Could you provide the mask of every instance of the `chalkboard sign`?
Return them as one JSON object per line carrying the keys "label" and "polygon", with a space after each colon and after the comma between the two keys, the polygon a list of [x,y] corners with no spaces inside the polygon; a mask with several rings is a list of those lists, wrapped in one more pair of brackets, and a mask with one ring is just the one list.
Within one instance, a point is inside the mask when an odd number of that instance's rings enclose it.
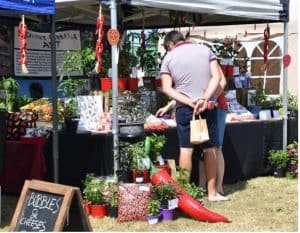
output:
{"label": "chalkboard sign", "polygon": [[47,182],[34,180],[30,181],[26,180],[13,217],[10,228],[11,231],[28,231],[32,232],[37,231],[42,232],[70,230],[75,231],[91,231],[91,228],[88,217],[82,207],[82,197],[79,188]]}

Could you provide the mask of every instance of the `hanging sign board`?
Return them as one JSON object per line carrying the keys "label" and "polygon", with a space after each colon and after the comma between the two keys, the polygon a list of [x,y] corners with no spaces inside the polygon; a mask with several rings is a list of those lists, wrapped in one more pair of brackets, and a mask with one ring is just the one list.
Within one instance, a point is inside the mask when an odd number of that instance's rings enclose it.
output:
{"label": "hanging sign board", "polygon": [[116,29],[109,29],[107,33],[107,38],[111,46],[114,46],[118,44],[120,36],[119,31]]}
{"label": "hanging sign board", "polygon": [[26,180],[24,185],[10,225],[10,231],[30,231],[32,232],[37,231],[41,232],[60,231],[92,231],[92,230],[88,217],[85,212],[82,205],[82,197],[79,188],[47,182],[35,180],[30,181]]}

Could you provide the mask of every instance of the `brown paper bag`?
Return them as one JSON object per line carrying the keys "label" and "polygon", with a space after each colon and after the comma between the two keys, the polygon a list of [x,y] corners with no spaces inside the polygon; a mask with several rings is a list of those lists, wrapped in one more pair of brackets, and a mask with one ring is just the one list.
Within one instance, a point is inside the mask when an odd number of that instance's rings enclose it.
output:
{"label": "brown paper bag", "polygon": [[201,144],[209,140],[209,135],[207,126],[206,119],[201,119],[200,113],[199,115],[199,119],[196,120],[195,117],[195,113],[193,113],[193,118],[190,122],[190,142],[193,144]]}

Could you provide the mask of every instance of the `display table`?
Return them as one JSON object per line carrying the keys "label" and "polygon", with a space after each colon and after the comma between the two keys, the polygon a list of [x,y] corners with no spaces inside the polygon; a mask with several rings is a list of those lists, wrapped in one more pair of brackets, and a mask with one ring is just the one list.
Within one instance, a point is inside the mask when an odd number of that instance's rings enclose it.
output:
{"label": "display table", "polygon": [[[226,166],[225,170],[224,183],[234,183],[240,180],[243,180],[258,176],[270,174],[270,169],[267,163],[267,153],[269,149],[282,149],[282,120],[271,120],[269,121],[261,121],[230,123],[226,124],[223,150]],[[81,187],[85,174],[93,172],[98,176],[113,175],[113,152],[112,147],[113,139],[112,134],[100,134],[96,135],[86,134],[80,134],[70,135],[72,134],[59,133],[59,183]],[[179,151],[176,128],[169,128],[162,132],[156,130],[155,133],[159,134],[163,133],[167,137],[167,142],[162,151],[163,157],[167,159],[175,159],[178,165]],[[47,179],[53,182],[53,171],[52,142],[51,137],[46,144],[46,158],[49,171]],[[288,143],[298,139],[298,124],[297,119],[288,120]],[[202,152],[197,148],[193,156],[193,163],[192,180],[197,182],[199,153]],[[151,130],[146,133],[151,135]]]}
{"label": "display table", "polygon": [[21,192],[25,179],[34,179],[43,180],[47,173],[47,167],[46,162],[44,156],[44,143],[38,143],[32,144],[26,143],[19,141],[5,141],[5,147],[4,164],[3,169],[0,175],[0,185],[2,186],[2,190],[8,193],[17,194]]}

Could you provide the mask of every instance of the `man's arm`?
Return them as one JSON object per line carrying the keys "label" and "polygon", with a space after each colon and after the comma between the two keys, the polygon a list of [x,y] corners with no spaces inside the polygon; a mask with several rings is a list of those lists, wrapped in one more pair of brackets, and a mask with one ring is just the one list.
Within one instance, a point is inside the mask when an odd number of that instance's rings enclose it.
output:
{"label": "man's arm", "polygon": [[219,96],[223,91],[226,85],[226,79],[220,66],[219,64],[218,66],[221,78],[220,82],[216,91],[214,95],[215,98],[218,98]]}
{"label": "man's arm", "polygon": [[217,60],[214,60],[210,62],[210,65],[212,76],[209,82],[208,87],[205,92],[203,96],[196,99],[194,102],[196,104],[195,109],[196,112],[203,112],[207,107],[207,101],[213,96],[217,89],[221,80],[221,76],[219,70],[219,66]]}
{"label": "man's arm", "polygon": [[171,98],[177,101],[187,105],[193,108],[195,106],[191,98],[188,97],[182,94],[176,90],[172,87],[172,79],[170,75],[168,74],[161,74],[162,86],[162,91]]}

